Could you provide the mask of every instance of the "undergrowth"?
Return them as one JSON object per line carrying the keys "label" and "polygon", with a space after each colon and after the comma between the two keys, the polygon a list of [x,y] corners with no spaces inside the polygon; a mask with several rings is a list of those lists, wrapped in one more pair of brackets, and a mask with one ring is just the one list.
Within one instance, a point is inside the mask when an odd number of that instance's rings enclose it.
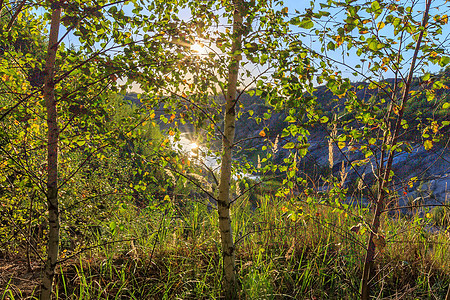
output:
{"label": "undergrowth", "polygon": [[[56,281],[55,296],[59,299],[220,299],[222,268],[220,258],[220,244],[216,211],[194,201],[180,206],[175,204],[157,214],[153,211],[127,209],[121,212],[123,216],[118,215],[116,220],[129,220],[117,229],[106,228],[98,238],[96,247],[88,247],[78,255],[71,256],[71,251],[62,251],[62,259],[67,259],[59,265]],[[359,285],[365,253],[364,247],[368,233],[365,224],[370,222],[370,214],[366,208],[351,205],[345,210],[328,205],[268,197],[260,197],[256,209],[244,197],[235,203],[232,217],[236,240],[238,273],[242,290],[240,299],[354,299],[359,297]],[[386,215],[383,221],[376,261],[376,281],[372,282],[374,294],[378,299],[444,299],[450,280],[450,254],[448,233],[443,230],[430,230],[432,218],[414,216]],[[1,299],[37,299],[39,287],[31,281],[32,288],[21,289],[19,275],[6,278],[3,274]]]}

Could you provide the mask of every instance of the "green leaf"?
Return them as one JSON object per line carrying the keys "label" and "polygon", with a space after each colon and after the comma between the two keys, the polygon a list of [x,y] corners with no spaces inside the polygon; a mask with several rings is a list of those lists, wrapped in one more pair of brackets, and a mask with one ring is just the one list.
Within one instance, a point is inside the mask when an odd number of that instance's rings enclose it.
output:
{"label": "green leaf", "polygon": [[441,67],[445,67],[449,62],[450,64],[450,56],[442,56],[440,60],[439,59],[439,64]]}
{"label": "green leaf", "polygon": [[291,117],[290,115],[286,117],[285,122],[287,122],[291,123],[296,122],[296,120],[292,115]]}
{"label": "green leaf", "polygon": [[335,50],[335,45],[331,40],[327,45],[327,50]]}
{"label": "green leaf", "polygon": [[306,18],[302,20],[298,25],[302,28],[306,29],[310,29],[314,27],[314,24],[311,19],[307,18]]}
{"label": "green leaf", "polygon": [[260,63],[263,64],[267,61],[268,57],[268,55],[267,54],[263,54],[260,59]]}
{"label": "green leaf", "polygon": [[300,18],[298,17],[294,17],[296,18],[292,18],[289,22],[290,24],[294,25],[298,25],[302,22],[300,22]]}
{"label": "green leaf", "polygon": [[75,142],[78,144],[76,145],[82,146],[87,142],[84,140],[79,140]]}
{"label": "green leaf", "polygon": [[450,108],[450,103],[448,102],[447,102],[443,104],[443,109],[446,109]]}
{"label": "green leaf", "polygon": [[284,128],[282,132],[281,137],[286,137],[290,135],[290,131],[286,128]]}
{"label": "green leaf", "polygon": [[403,119],[401,122],[401,127],[402,125],[403,129],[407,129],[409,126],[406,120]]}
{"label": "green leaf", "polygon": [[320,120],[321,123],[326,123],[330,120],[329,119],[327,116],[323,116]]}
{"label": "green leaf", "polygon": [[439,65],[442,67],[446,66],[449,62],[450,64],[450,57],[448,56],[443,56],[440,58]]}
{"label": "green leaf", "polygon": [[293,142],[289,142],[282,147],[285,149],[291,149],[295,147],[295,144]]}
{"label": "green leaf", "polygon": [[368,44],[370,50],[377,51],[378,49],[378,47],[379,43],[375,40],[377,39],[373,39],[369,42],[369,46]]}
{"label": "green leaf", "polygon": [[377,1],[373,1],[371,5],[372,12],[376,12],[377,11],[381,8],[379,2]]}

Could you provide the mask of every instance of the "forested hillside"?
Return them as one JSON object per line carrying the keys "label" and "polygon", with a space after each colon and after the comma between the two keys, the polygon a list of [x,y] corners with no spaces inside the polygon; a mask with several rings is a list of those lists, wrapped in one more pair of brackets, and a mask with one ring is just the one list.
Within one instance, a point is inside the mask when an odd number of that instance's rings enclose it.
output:
{"label": "forested hillside", "polygon": [[0,1],[0,299],[400,299],[450,299],[450,150],[450,67],[447,4],[441,1],[324,1],[296,4],[268,0],[254,1],[43,1]]}

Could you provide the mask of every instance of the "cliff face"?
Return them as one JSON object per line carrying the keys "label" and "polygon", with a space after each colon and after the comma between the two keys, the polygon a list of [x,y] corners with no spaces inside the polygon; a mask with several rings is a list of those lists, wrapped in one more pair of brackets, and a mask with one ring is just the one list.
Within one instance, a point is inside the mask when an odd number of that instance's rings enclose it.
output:
{"label": "cliff face", "polygon": [[[395,204],[401,206],[410,206],[423,204],[438,205],[450,201],[450,148],[437,146],[427,151],[422,145],[413,143],[411,153],[403,152],[396,155],[393,162],[393,168],[395,175],[391,187],[399,194]],[[350,192],[349,196],[354,196],[359,197],[363,194],[363,202],[368,201],[366,197],[367,193],[367,188],[358,189],[358,182],[362,176],[369,186],[373,186],[374,180],[373,170],[376,170],[376,162],[374,157],[365,165],[358,166],[357,161],[361,160],[365,158],[363,154],[357,151],[351,151],[347,148],[341,149],[342,153],[334,146],[334,157],[333,174],[338,178],[342,178],[341,174],[345,175],[344,187],[348,187]],[[308,153],[300,163],[304,170],[316,169],[315,176],[319,180],[319,173],[327,169],[329,164],[328,159],[329,152],[328,143],[322,140],[312,140]],[[320,189],[325,190],[328,188],[325,183]]]}
{"label": "cliff face", "polygon": [[[422,133],[414,130],[410,132],[406,131],[402,137],[402,141],[408,142],[412,149],[411,153],[403,152],[396,154],[393,163],[393,168],[395,175],[392,188],[396,190],[398,194],[396,200],[400,206],[409,206],[421,204],[441,204],[450,200],[450,146],[444,142],[434,144],[433,148],[426,150],[422,145]],[[371,187],[375,181],[373,172],[376,168],[376,160],[374,156],[366,165],[358,166],[354,162],[366,158],[361,152],[351,151],[347,148],[339,149],[334,145],[334,164],[331,171],[329,165],[329,150],[327,129],[320,125],[307,128],[310,134],[308,138],[309,147],[307,155],[298,162],[299,169],[317,182],[322,190],[327,190],[326,184],[321,180],[321,176],[327,175],[331,172],[339,178],[345,177],[344,186],[349,188],[350,194],[364,198],[367,193],[359,192],[356,185],[361,175],[365,181]],[[285,121],[287,113],[283,111],[273,112],[262,98],[243,95],[241,101],[245,109],[236,125],[236,138],[244,141],[238,145],[243,149],[261,149],[261,145],[267,145],[267,138],[273,143],[277,137],[289,124]],[[437,90],[436,97],[441,104],[431,103],[425,98],[417,98],[411,102],[405,116],[412,129],[421,122],[426,123],[427,118],[432,118],[439,121],[450,120],[450,109],[442,109],[442,103],[448,102],[448,97],[444,90]],[[333,112],[338,114],[343,111],[345,104],[345,99],[337,99],[325,86],[321,86],[316,89],[317,106],[331,118]],[[369,88],[367,83],[354,83],[353,88],[358,98],[367,101],[383,95],[377,95],[377,90]],[[290,140],[280,139],[277,152],[273,154],[273,160],[279,164],[290,152],[281,147]],[[256,164],[257,155],[244,151],[238,152],[236,156],[245,155]],[[448,139],[450,126],[441,129],[444,139]],[[416,79],[413,86],[413,90],[423,89],[423,85]],[[265,128],[267,135],[262,137],[258,134]],[[394,80],[390,79],[385,82],[392,85]],[[381,107],[380,117],[385,108]],[[433,105],[441,109],[431,109]],[[354,121],[351,125],[359,126]]]}

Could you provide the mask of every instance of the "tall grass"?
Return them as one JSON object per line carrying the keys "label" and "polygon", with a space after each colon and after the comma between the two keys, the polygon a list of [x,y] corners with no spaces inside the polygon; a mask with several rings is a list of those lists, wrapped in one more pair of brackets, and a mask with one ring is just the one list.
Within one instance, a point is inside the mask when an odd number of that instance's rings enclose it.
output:
{"label": "tall grass", "polygon": [[[359,285],[368,231],[364,225],[372,218],[366,208],[354,206],[344,209],[299,198],[287,198],[259,195],[256,209],[250,204],[247,197],[241,197],[233,205],[232,217],[237,253],[238,274],[242,289],[241,299],[354,299],[359,297]],[[220,246],[216,211],[196,201],[186,201],[182,206],[176,203],[162,211],[126,209],[115,217],[124,224],[113,234],[107,227],[97,242],[103,245],[84,252],[78,257],[67,261],[61,265],[56,282],[55,296],[60,299],[220,299],[222,268],[220,260]],[[445,231],[432,231],[428,228],[434,224],[433,217],[386,215],[382,223],[381,234],[385,242],[376,258],[376,282],[372,282],[377,297],[389,299],[399,298],[444,299],[450,280],[450,243]],[[7,286],[1,299],[20,299],[25,296]],[[360,223],[360,230],[353,229]]]}

